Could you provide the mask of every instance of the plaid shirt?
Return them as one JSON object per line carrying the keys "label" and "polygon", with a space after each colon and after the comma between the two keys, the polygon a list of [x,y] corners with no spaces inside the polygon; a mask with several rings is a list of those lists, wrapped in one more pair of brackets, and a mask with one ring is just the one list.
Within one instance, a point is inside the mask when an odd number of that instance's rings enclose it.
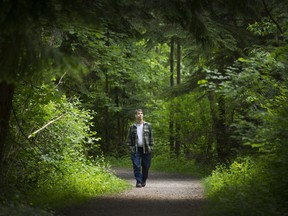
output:
{"label": "plaid shirt", "polygon": [[[149,153],[151,152],[153,148],[154,142],[152,131],[152,127],[150,123],[146,122],[144,122],[143,125],[143,152],[145,153]],[[137,131],[137,123],[135,123],[131,125],[128,132],[128,135],[126,144],[129,146],[131,153],[136,153],[137,151],[138,138]]]}

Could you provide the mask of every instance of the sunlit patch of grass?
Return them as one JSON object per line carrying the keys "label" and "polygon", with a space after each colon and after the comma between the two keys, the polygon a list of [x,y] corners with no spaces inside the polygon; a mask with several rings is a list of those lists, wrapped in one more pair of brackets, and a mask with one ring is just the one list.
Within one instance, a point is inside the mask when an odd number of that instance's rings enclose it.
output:
{"label": "sunlit patch of grass", "polygon": [[282,213],[286,211],[283,207],[287,202],[285,196],[285,190],[281,189],[286,180],[283,182],[279,182],[284,172],[273,174],[274,166],[273,170],[267,165],[266,161],[258,160],[254,161],[249,159],[244,160],[236,161],[229,166],[231,167],[219,167],[214,171],[210,177],[206,178],[204,182],[205,188],[205,194],[209,202],[205,211],[205,215],[221,216],[230,215],[250,215],[272,215],[279,216],[284,214]]}
{"label": "sunlit patch of grass", "polygon": [[[79,203],[98,196],[105,194],[121,192],[129,187],[129,184],[125,181],[120,179],[114,175],[100,167],[87,165],[77,168],[75,166],[79,166],[74,164],[74,169],[60,175],[56,175],[53,179],[49,178],[43,179],[39,181],[38,186],[34,191],[30,193],[30,202],[37,206],[41,206],[45,207],[48,206],[54,208],[64,207],[72,204]],[[70,166],[73,167],[73,164]]]}

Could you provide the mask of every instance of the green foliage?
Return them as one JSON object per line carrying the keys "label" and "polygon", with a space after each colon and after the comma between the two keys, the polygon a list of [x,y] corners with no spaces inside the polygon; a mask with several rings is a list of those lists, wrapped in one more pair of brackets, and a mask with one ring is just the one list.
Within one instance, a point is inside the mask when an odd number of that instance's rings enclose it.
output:
{"label": "green foliage", "polygon": [[[175,157],[171,157],[169,151],[165,150],[167,151],[160,154],[158,154],[154,152],[152,154],[152,163],[151,168],[152,172],[157,171],[175,173],[185,174],[198,177],[205,177],[211,173],[211,168],[202,164],[196,162],[196,160],[194,159],[187,160],[187,158],[183,157],[182,156],[177,158]],[[132,171],[132,164],[129,153],[127,155],[120,158],[121,157],[107,157],[107,159],[111,164],[113,166],[118,167],[122,167],[131,168],[131,173]]]}
{"label": "green foliage", "polygon": [[[12,180],[10,177],[15,178],[15,183],[21,185],[23,189],[26,186],[33,187],[33,182],[36,183],[39,177],[53,170],[57,170],[62,162],[67,158],[73,158],[79,160],[84,159],[90,149],[97,149],[95,133],[90,131],[92,115],[88,110],[81,109],[79,100],[74,99],[69,102],[65,97],[60,94],[55,93],[53,86],[49,85],[42,85],[39,89],[32,86],[32,90],[23,86],[21,90],[22,94],[15,98],[14,105],[18,109],[14,110],[15,116],[11,132],[14,136],[13,141],[7,150],[8,157],[5,159],[14,165],[8,171],[9,176],[8,179]],[[20,148],[22,144],[27,146],[24,148]],[[12,157],[17,153],[18,157]],[[30,161],[25,159],[31,157]]]}
{"label": "green foliage", "polygon": [[210,174],[210,169],[207,165],[199,163],[194,159],[186,159],[188,158],[182,156],[180,157],[171,157],[169,152],[167,150],[167,152],[160,155],[155,155],[153,156],[151,169],[154,170],[174,173],[178,173],[185,174],[197,177],[204,177]]}
{"label": "green foliage", "polygon": [[132,163],[130,157],[130,155],[128,151],[127,154],[124,156],[120,157],[110,156],[112,155],[105,156],[106,160],[110,163],[112,167],[120,167],[133,168],[131,167]]}
{"label": "green foliage", "polygon": [[[226,75],[215,89],[221,94],[223,94],[229,104],[233,114],[233,123],[230,128],[234,131],[233,135],[236,140],[257,150],[257,158],[252,150],[244,152],[254,156],[250,158],[244,157],[238,159],[228,167],[219,166],[205,182],[206,190],[206,195],[210,202],[207,209],[207,215],[287,215],[287,200],[288,196],[287,185],[287,133],[287,95],[288,97],[286,76],[287,68],[287,62],[281,58],[276,58],[275,53],[270,53],[261,49],[253,49],[249,57],[243,58],[239,58],[237,62],[226,70]],[[285,54],[285,49],[276,49],[280,56]]]}
{"label": "green foliage", "polygon": [[175,97],[170,96],[168,100],[161,98],[154,101],[155,105],[152,103],[152,112],[149,112],[145,117],[146,120],[152,123],[156,142],[155,146],[153,150],[156,155],[160,155],[165,154],[170,151],[169,137],[172,135],[176,136],[176,132],[171,133],[169,130],[169,123],[172,112],[174,121],[180,124],[179,138],[181,145],[181,150],[180,154],[188,159],[195,159],[199,162],[213,165],[213,160],[214,138],[211,132],[211,117],[209,114],[209,103],[206,97],[199,97],[200,92],[195,92]]}
{"label": "green foliage", "polygon": [[[284,26],[287,26],[287,19],[282,12],[278,14],[274,11],[283,11],[284,8],[274,6],[269,17],[264,17],[260,22],[256,22],[248,27],[250,31],[259,36],[264,43],[249,49],[248,56],[241,57],[232,65],[228,67],[221,73],[215,70],[203,81],[198,82],[207,90],[213,90],[225,98],[226,113],[230,114],[229,128],[232,132],[232,138],[242,146],[238,151],[239,155],[246,155],[235,160],[229,167],[219,166],[205,181],[206,193],[209,203],[206,211],[208,215],[286,215],[288,194],[287,187],[287,120],[287,61],[285,57],[287,53],[287,43],[279,39],[279,30],[285,38]],[[274,47],[275,43],[278,47]]]}
{"label": "green foliage", "polygon": [[[285,84],[281,82],[284,76],[285,67],[283,63],[274,58],[275,55],[259,48],[257,49],[252,49],[247,58],[240,57],[233,65],[226,68],[224,73],[216,70],[205,69],[207,78],[197,81],[201,88],[208,92],[215,92],[218,96],[223,98],[225,102],[224,106],[225,112],[225,123],[229,128],[231,135],[232,141],[238,144],[237,151],[246,146],[250,146],[258,149],[264,152],[275,150],[275,144],[269,143],[269,135],[271,132],[271,125],[269,120],[279,105],[279,100],[285,101],[287,96],[287,88]],[[216,114],[220,116],[220,112]]]}
{"label": "green foliage", "polygon": [[279,82],[274,77],[275,74],[281,74],[281,71],[284,69],[282,64],[277,62],[270,54],[258,49],[251,52],[251,57],[246,59],[242,58],[238,59],[234,66],[227,69],[227,75],[220,85],[219,92],[225,96],[227,103],[229,100],[230,109],[233,115],[233,121],[231,126],[234,132],[233,136],[245,145],[261,148],[262,151],[269,151],[273,146],[267,144],[267,136],[270,132],[270,124],[267,122],[270,117],[271,113],[267,108],[271,106],[275,108],[279,106],[275,103],[275,99],[286,97],[286,87]]}
{"label": "green foliage", "polygon": [[123,33],[115,32],[111,29],[105,28],[96,29],[91,26],[66,25],[64,26],[66,38],[63,42],[63,47],[75,55],[81,56],[85,61],[90,71],[88,75],[84,77],[83,82],[76,82],[68,77],[63,78],[60,88],[68,95],[78,95],[86,109],[92,109],[97,111],[97,118],[92,119],[95,125],[92,129],[97,131],[102,138],[99,142],[104,153],[123,154],[123,150],[116,148],[122,145],[126,135],[126,128],[130,120],[133,119],[133,110],[138,107],[152,106],[156,106],[153,101],[155,93],[166,79],[168,71],[166,67],[168,46],[159,44],[154,48],[148,48],[145,40],[141,39],[129,38],[127,34]]}
{"label": "green foliage", "polygon": [[61,169],[54,173],[49,173],[39,179],[35,189],[29,192],[29,200],[33,205],[45,207],[49,206],[54,208],[67,206],[72,204],[79,203],[100,195],[122,191],[128,187],[128,183],[119,179],[114,175],[106,170],[102,167],[94,163],[87,161],[79,161],[67,160],[62,162],[59,168]]}
{"label": "green foliage", "polygon": [[[215,1],[211,2],[203,1],[107,1],[66,3],[61,1],[34,2],[26,0],[1,2],[0,40],[1,68],[0,81],[16,82],[17,86],[13,104],[13,117],[8,141],[5,145],[4,172],[5,195],[11,195],[14,200],[23,193],[36,205],[48,204],[54,206],[61,205],[63,199],[67,200],[67,204],[83,198],[113,191],[124,187],[123,183],[105,171],[106,163],[99,147],[116,155],[124,149],[126,127],[132,119],[131,110],[138,108],[148,108],[147,120],[152,122],[155,134],[154,165],[156,169],[202,174],[196,161],[214,164],[214,155],[219,155],[224,148],[229,154],[250,155],[257,153],[260,159],[237,160],[229,168],[219,167],[207,181],[207,195],[213,200],[229,214],[239,215],[279,214],[285,212],[287,196],[287,97],[287,4],[279,1]],[[161,43],[175,36],[181,39],[182,58],[181,67],[182,78],[187,81],[182,87],[188,94],[175,97],[163,98],[163,88],[169,85],[168,55],[169,47]],[[169,136],[180,137],[181,152],[177,160],[170,153]],[[170,118],[174,120],[175,126],[181,124],[176,133],[169,131]],[[31,208],[19,205],[18,211],[30,212]],[[206,45],[204,49],[195,43],[199,41]],[[78,78],[89,70],[85,79]],[[60,73],[64,76],[55,78]],[[53,76],[54,85],[50,82]],[[192,79],[186,79],[191,74]]]}
{"label": "green foliage", "polygon": [[197,160],[207,164],[212,162],[213,143],[213,136],[211,132],[212,128],[212,120],[209,114],[209,103],[206,97],[201,98],[197,95],[201,92],[194,91],[196,92],[177,97],[170,101],[170,105],[169,110],[176,115],[174,117],[175,122],[180,123],[181,130],[180,134],[181,148],[185,157],[190,158],[197,157]]}
{"label": "green foliage", "polygon": [[278,168],[275,162],[271,164],[267,163],[267,159],[252,160],[247,158],[245,159],[236,160],[229,168],[221,166],[214,170],[211,176],[205,179],[206,196],[210,202],[210,206],[206,209],[207,215],[283,215],[287,210],[287,191],[284,185],[288,183],[284,176],[287,176],[287,171],[283,171],[283,166],[287,166],[287,160],[278,162]]}
{"label": "green foliage", "polygon": [[250,25],[249,25],[247,29],[257,35],[264,36],[269,35],[267,34],[275,33],[277,29],[276,25],[272,21],[271,19],[267,17],[263,17],[261,21],[262,22],[256,22]]}
{"label": "green foliage", "polygon": [[[5,161],[9,166],[4,167],[5,177],[4,185],[6,189],[1,191],[1,199],[6,200],[11,200],[16,203],[17,209],[15,214],[21,214],[26,211],[34,211],[28,206],[55,207],[67,205],[77,202],[86,200],[92,197],[98,196],[104,193],[111,193],[123,190],[127,187],[127,183],[117,178],[108,171],[109,164],[104,159],[97,143],[99,139],[90,129],[94,112],[81,108],[81,102],[76,98],[68,99],[59,92],[52,83],[36,87],[28,84],[16,90],[16,96],[14,102],[14,117],[11,123],[11,139],[9,147],[6,151]],[[3,209],[10,211],[9,201],[5,201]],[[28,203],[23,203],[21,199],[25,199]],[[33,214],[37,214],[37,209]]]}

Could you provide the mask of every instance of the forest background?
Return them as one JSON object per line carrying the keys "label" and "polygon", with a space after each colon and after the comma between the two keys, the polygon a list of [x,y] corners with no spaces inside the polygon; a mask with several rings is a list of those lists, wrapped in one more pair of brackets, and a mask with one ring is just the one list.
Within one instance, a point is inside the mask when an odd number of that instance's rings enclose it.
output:
{"label": "forest background", "polygon": [[0,68],[0,124],[1,194],[0,215],[55,215],[51,209],[104,193],[120,191],[128,185],[109,172],[109,158],[120,160],[129,154],[125,144],[128,125],[134,120],[134,109],[143,107],[146,120],[152,123],[155,137],[154,166],[162,169],[188,172],[205,178],[206,195],[210,206],[206,211],[206,215],[287,215],[288,185],[287,155],[288,127],[287,78],[288,40],[288,0],[206,0],[163,0],[147,1],[113,0],[81,1],[49,0],[43,1],[21,0],[1,0],[0,5]]}

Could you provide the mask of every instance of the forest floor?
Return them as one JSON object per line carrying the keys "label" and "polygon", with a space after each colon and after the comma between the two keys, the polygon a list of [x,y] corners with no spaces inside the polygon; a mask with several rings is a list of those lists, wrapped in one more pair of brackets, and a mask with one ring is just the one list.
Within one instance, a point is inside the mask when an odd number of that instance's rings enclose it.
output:
{"label": "forest floor", "polygon": [[146,187],[138,188],[135,187],[135,182],[132,169],[122,168],[112,168],[117,176],[128,181],[134,187],[120,194],[109,195],[91,200],[82,204],[71,206],[60,211],[60,214],[66,216],[114,216],[112,215],[123,216],[131,215],[140,216],[187,216],[195,216],[200,214],[201,207],[204,202],[203,191],[203,187],[199,179],[188,176],[160,172],[150,171],[149,178],[146,183]]}

